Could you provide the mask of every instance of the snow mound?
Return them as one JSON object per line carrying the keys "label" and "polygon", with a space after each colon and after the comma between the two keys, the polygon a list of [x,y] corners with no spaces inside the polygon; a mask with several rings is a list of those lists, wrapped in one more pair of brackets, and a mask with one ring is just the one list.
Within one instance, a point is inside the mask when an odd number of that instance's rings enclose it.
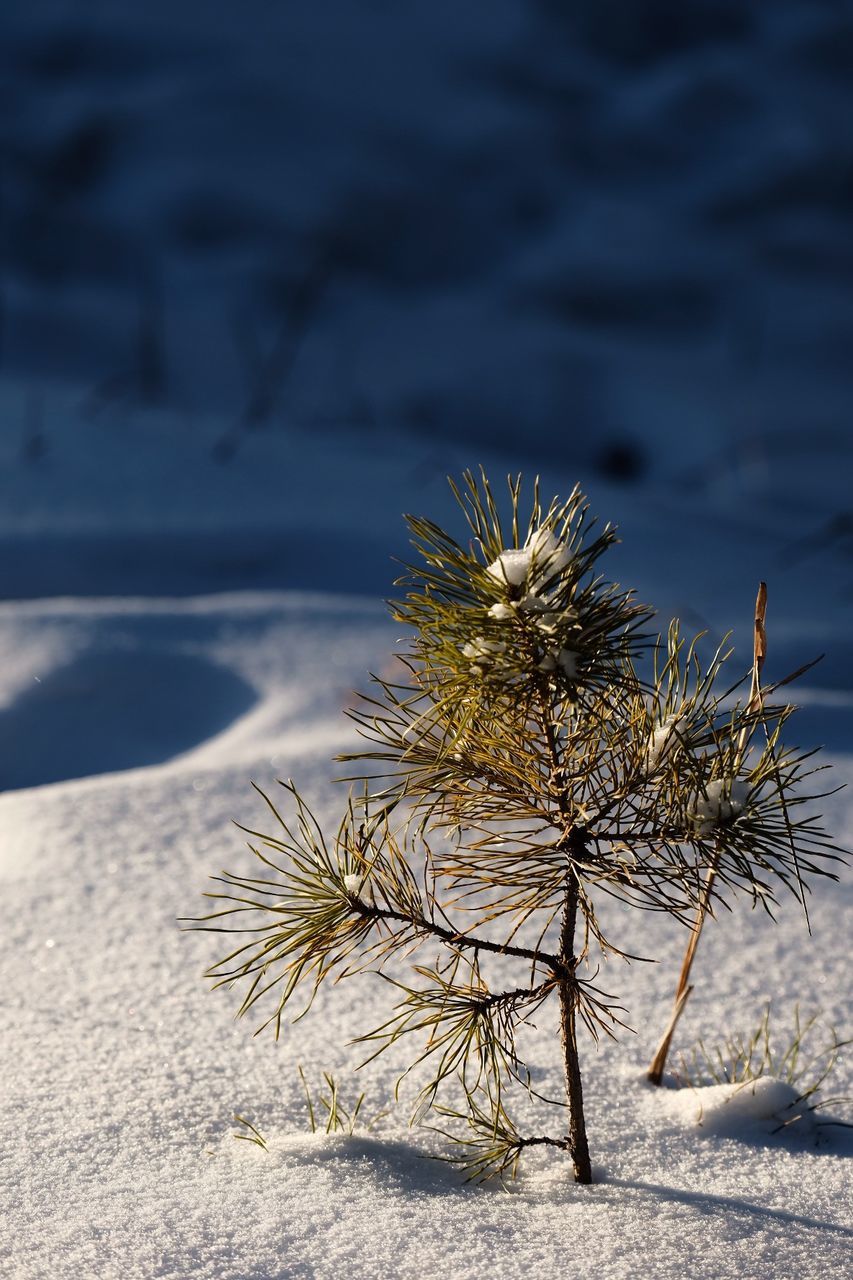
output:
{"label": "snow mound", "polygon": [[697,1125],[710,1134],[733,1136],[758,1129],[764,1132],[771,1132],[800,1115],[797,1105],[800,1095],[793,1085],[770,1076],[762,1076],[754,1080],[731,1084],[723,1084],[675,1090],[666,1094],[667,1102],[673,1113],[686,1125]]}
{"label": "snow mound", "polygon": [[[847,1273],[850,1249],[850,1130],[829,1130],[822,1145],[780,1141],[733,1144],[706,1134],[715,1091],[642,1087],[639,1073],[660,1031],[660,1002],[684,948],[683,927],[663,920],[654,934],[659,964],[614,969],[632,1024],[644,1029],[643,1054],[627,1038],[584,1059],[596,1184],[578,1189],[562,1156],[535,1148],[513,1195],[463,1185],[459,1170],[421,1155],[448,1152],[439,1138],[405,1130],[405,1110],[386,1117],[374,1135],[309,1135],[298,1064],[315,1080],[327,1069],[347,1085],[358,1058],[350,1041],[388,1015],[388,995],[367,977],[321,990],[313,1013],[280,1037],[252,1035],[254,1022],[232,1023],[233,1001],[210,993],[199,975],[221,953],[220,938],[180,930],[175,916],[197,914],[212,872],[252,865],[233,819],[259,830],[269,811],[248,780],[275,797],[275,778],[294,774],[326,826],[337,820],[345,796],[330,784],[329,755],[353,747],[342,712],[367,669],[385,671],[396,633],[372,601],[281,593],[238,593],[204,598],[23,601],[0,603],[0,706],[11,714],[40,682],[54,691],[0,749],[0,764],[11,770],[40,733],[45,768],[60,739],[91,728],[103,688],[105,755],[120,750],[135,729],[107,699],[106,656],[113,655],[113,699],[123,698],[122,681],[139,683],[167,730],[201,744],[158,765],[0,795],[0,1010],[4,1031],[0,1056],[0,1274],[22,1279],[275,1280],[420,1280],[425,1274],[471,1280],[561,1275],[574,1257],[581,1273],[616,1280],[710,1280],[766,1275],[814,1280]],[[744,1018],[764,1002],[771,973],[774,998],[793,1005],[804,965],[832,1025],[850,1026],[849,960],[840,945],[812,953],[794,902],[782,906],[789,927],[772,930],[748,906],[706,930],[702,944],[707,981],[685,1013],[688,1036]],[[814,937],[844,938],[853,902],[850,875],[834,886],[817,885],[810,906]],[[556,1028],[543,1022],[524,1029],[537,1089],[556,1097],[562,1071]],[[400,1043],[358,1077],[370,1115],[388,1104],[410,1048]],[[207,717],[229,711],[220,669],[240,677],[257,701],[213,739]],[[61,724],[61,692],[79,662],[96,687]],[[620,944],[646,955],[648,916],[618,912]],[[828,820],[850,846],[849,790],[829,799]],[[245,1115],[266,1136],[269,1153],[235,1137],[234,1113]],[[202,687],[201,665],[155,666],[165,656],[215,664],[216,683]],[[833,1093],[851,1093],[849,1058],[839,1060]],[[720,1108],[727,1118],[748,1102],[746,1095]]]}
{"label": "snow mound", "polygon": [[236,673],[200,654],[126,648],[87,651],[37,680],[0,713],[0,788],[10,790],[150,765],[169,760],[222,732],[253,705],[257,696],[249,684]]}

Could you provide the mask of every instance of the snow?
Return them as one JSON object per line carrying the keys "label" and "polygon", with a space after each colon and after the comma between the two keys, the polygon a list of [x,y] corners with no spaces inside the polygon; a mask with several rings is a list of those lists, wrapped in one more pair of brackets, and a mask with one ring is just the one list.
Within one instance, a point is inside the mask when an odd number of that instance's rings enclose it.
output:
{"label": "snow", "polygon": [[797,1107],[800,1097],[797,1088],[785,1081],[765,1075],[754,1080],[733,1084],[722,1084],[666,1091],[665,1099],[674,1115],[683,1117],[686,1123],[698,1126],[706,1133],[742,1138],[752,1129],[770,1133],[795,1119],[813,1137],[811,1118],[806,1107]]}
{"label": "snow", "polygon": [[478,636],[472,641],[466,642],[461,651],[463,656],[472,661],[488,663],[493,661],[506,652],[506,644],[501,641],[491,641],[482,636]]}
{"label": "snow", "polygon": [[680,737],[680,732],[685,726],[685,716],[674,713],[665,717],[659,727],[652,732],[646,755],[646,768],[649,773],[653,772],[665,756],[679,745]]}
{"label": "snow", "polygon": [[516,549],[505,549],[487,568],[487,572],[499,582],[518,587],[526,583],[531,566],[532,556],[532,551],[530,547]]}
{"label": "snow", "polygon": [[575,679],[578,673],[577,666],[577,653],[562,647],[557,653],[547,653],[539,664],[539,669],[547,673],[560,669],[568,679]]}
{"label": "snow", "polygon": [[[493,562],[488,565],[486,571],[500,583],[515,587],[528,586],[533,590],[555,576],[569,561],[571,552],[559,542],[550,528],[543,526],[531,532],[523,548],[510,548],[503,550]],[[528,593],[527,601],[536,599],[535,595]]]}
{"label": "snow", "polygon": [[509,621],[514,618],[515,612],[511,606],[503,602],[498,602],[488,608],[487,615],[497,621]]}
{"label": "snow", "polygon": [[[757,1134],[749,1116],[722,1126],[691,1090],[653,1090],[639,1078],[667,1015],[685,935],[673,926],[612,911],[620,946],[659,958],[658,966],[607,964],[608,986],[622,996],[637,1034],[582,1052],[596,1184],[585,1190],[571,1184],[561,1161],[535,1154],[512,1193],[464,1187],[453,1168],[422,1158],[440,1144],[393,1112],[368,1134],[309,1136],[297,1064],[313,1083],[328,1069],[351,1101],[364,1088],[368,1116],[390,1104],[400,1053],[357,1074],[350,1039],[389,1013],[388,992],[368,976],[332,987],[280,1043],[232,1020],[234,996],[208,993],[199,973],[219,953],[215,938],[180,932],[175,917],[198,913],[209,873],[250,863],[234,821],[262,825],[265,813],[248,780],[274,793],[276,777],[294,776],[329,824],[338,818],[343,792],[329,785],[331,755],[354,744],[343,710],[368,669],[387,665],[396,636],[380,605],[360,598],[268,590],[165,598],[9,600],[0,606],[3,714],[11,718],[2,756],[10,787],[0,800],[0,865],[4,940],[0,969],[4,1021],[0,1259],[11,1276],[370,1276],[553,1274],[569,1252],[603,1275],[815,1276],[829,1269],[842,1275],[851,1251],[848,1131],[824,1129],[816,1146],[797,1133]],[[694,971],[698,985],[681,1023],[679,1045],[749,1024],[768,996],[783,1017],[797,1001],[818,1003],[843,1034],[851,1023],[849,971],[844,948],[824,942],[845,936],[852,895],[849,877],[838,886],[818,886],[810,904],[812,939],[793,900],[783,903],[779,927],[742,908],[707,927]],[[536,1087],[559,1087],[557,1031],[543,1014],[524,1049],[536,1069]],[[843,795],[827,802],[831,828],[850,842],[850,802]],[[267,1140],[269,1152],[235,1139],[235,1112],[252,1120]],[[843,1059],[832,1092],[851,1092],[850,1063]],[[34,787],[41,752],[54,781]],[[837,778],[850,777],[850,758],[835,752]]]}
{"label": "snow", "polygon": [[[686,936],[671,922],[601,904],[618,945],[657,964],[606,962],[600,980],[624,1002],[631,1027],[615,1044],[581,1044],[595,1185],[576,1188],[560,1159],[536,1150],[511,1191],[465,1187],[430,1133],[406,1128],[404,1105],[354,1136],[310,1134],[298,1065],[314,1087],[329,1070],[349,1100],[365,1089],[367,1118],[389,1106],[406,1058],[398,1047],[359,1073],[352,1039],[390,1014],[387,985],[367,975],[331,986],[279,1042],[234,1019],[235,993],[210,993],[201,973],[221,952],[211,935],[182,932],[177,917],[200,914],[210,874],[252,867],[243,832],[268,818],[250,779],[270,795],[291,775],[331,829],[345,800],[332,758],[357,742],[344,712],[372,669],[394,680],[396,631],[381,604],[411,553],[400,512],[424,513],[465,539],[444,479],[482,461],[494,482],[520,469],[565,499],[577,480],[624,540],[605,560],[610,575],[715,644],[733,627],[740,672],[749,668],[756,582],[769,581],[767,677],[778,680],[820,652],[825,660],[788,690],[803,707],[785,728],[802,747],[823,745],[844,790],[823,802],[829,830],[853,846],[850,514],[849,195],[842,182],[849,29],[832,7],[790,2],[748,15],[706,5],[652,25],[676,34],[660,55],[628,5],[582,3],[572,9],[501,0],[487,14],[450,5],[284,6],[48,2],[3,10],[3,249],[0,442],[0,1272],[13,1280],[294,1277],[594,1275],[609,1280],[847,1275],[853,1253],[850,1130],[799,1125],[771,1134],[784,1088],[651,1089],[642,1075],[669,1014]],[[811,935],[793,898],[781,903],[778,926],[741,906],[705,926],[673,1052],[752,1026],[767,999],[779,1024],[818,1008],[846,1039],[853,1019],[848,947],[853,875],[810,896]],[[536,613],[537,567],[560,551],[539,532],[489,566],[528,597],[488,610],[486,645],[521,607]],[[541,1092],[560,1089],[557,1029],[544,1009],[522,1045]],[[721,785],[696,800],[700,821],[730,820],[747,797]],[[234,1140],[237,1113],[259,1127],[269,1150]],[[849,1052],[827,1085],[832,1094],[853,1095]],[[670,749],[678,729],[665,723],[652,733],[649,756]],[[571,676],[576,655],[564,648],[553,657]]]}
{"label": "snow", "polygon": [[742,813],[747,804],[751,791],[750,785],[740,780],[734,779],[717,779],[708,783],[702,792],[696,795],[692,812],[696,822],[703,831],[710,832],[717,826],[731,821]]}

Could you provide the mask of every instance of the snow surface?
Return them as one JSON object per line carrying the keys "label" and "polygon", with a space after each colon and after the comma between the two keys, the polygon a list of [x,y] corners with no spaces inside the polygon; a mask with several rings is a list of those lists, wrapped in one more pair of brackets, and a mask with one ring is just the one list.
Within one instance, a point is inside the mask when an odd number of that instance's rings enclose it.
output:
{"label": "snow surface", "polygon": [[[234,820],[254,826],[266,813],[249,780],[268,790],[291,774],[330,824],[344,797],[329,759],[354,741],[344,711],[369,669],[391,672],[396,632],[380,606],[409,551],[401,511],[454,522],[445,476],[483,462],[494,479],[521,467],[565,498],[578,480],[625,540],[608,555],[608,573],[716,644],[731,627],[743,670],[751,662],[751,607],[759,578],[769,581],[767,676],[778,679],[821,652],[825,660],[796,685],[799,742],[826,746],[839,784],[853,776],[851,321],[848,157],[851,29],[842,7],[792,1],[771,6],[655,4],[668,47],[654,50],[636,7],[606,0],[569,6],[501,0],[483,11],[447,4],[268,6],[43,2],[3,7],[0,339],[0,1273],[18,1278],[477,1277],[822,1277],[853,1266],[850,1130],[767,1132],[731,1117],[731,1102],[686,1090],[649,1088],[642,1075],[668,1017],[685,934],[653,916],[608,912],[618,945],[659,963],[605,966],[636,1033],[582,1053],[596,1184],[574,1187],[562,1162],[536,1152],[512,1192],[464,1187],[454,1169],[422,1157],[437,1144],[393,1114],[354,1138],[309,1135],[297,1063],[313,1083],[332,1070],[349,1099],[365,1088],[367,1116],[385,1108],[404,1059],[393,1052],[356,1076],[350,1039],[388,1011],[388,991],[368,978],[331,988],[279,1044],[233,1021],[234,997],[207,992],[201,973],[220,952],[212,936],[180,932],[177,917],[199,912],[209,874],[251,865]],[[741,908],[705,928],[674,1050],[753,1027],[767,998],[779,1026],[818,1007],[843,1038],[853,1027],[849,953],[853,874],[815,887],[810,936],[795,902],[783,903],[778,926]],[[543,1091],[560,1088],[556,1031],[544,1014],[523,1047]],[[826,800],[828,827],[853,846],[849,791]],[[260,1128],[270,1150],[234,1140],[236,1112]],[[849,1054],[830,1083],[832,1093],[853,1094]]]}
{"label": "snow surface", "polygon": [[[7,793],[0,798],[3,1054],[0,1263],[11,1276],[370,1276],[558,1274],[574,1258],[581,1273],[614,1277],[844,1274],[853,1248],[847,1130],[823,1129],[819,1145],[799,1133],[771,1136],[746,1126],[696,1127],[692,1092],[650,1089],[640,1078],[667,1016],[684,936],[654,917],[610,912],[620,946],[659,958],[659,965],[607,965],[606,986],[623,996],[635,1034],[583,1054],[596,1185],[574,1187],[561,1160],[536,1157],[512,1193],[464,1187],[453,1169],[423,1158],[437,1143],[392,1114],[371,1133],[329,1138],[309,1136],[297,1064],[314,1084],[330,1069],[350,1100],[364,1087],[367,1116],[386,1107],[404,1059],[395,1052],[356,1077],[357,1054],[346,1042],[389,1008],[386,989],[367,978],[333,987],[279,1044],[232,1020],[234,998],[207,993],[200,971],[219,953],[215,937],[179,932],[177,916],[197,913],[208,874],[249,863],[233,820],[260,824],[265,813],[248,780],[268,789],[291,774],[331,823],[343,794],[329,785],[332,754],[353,741],[342,712],[369,669],[387,669],[396,635],[380,604],[363,598],[269,590],[181,596],[10,600],[0,605],[0,728]],[[697,988],[680,1025],[677,1046],[752,1025],[768,997],[784,1023],[797,999],[849,1033],[851,1008],[847,938],[853,889],[849,876],[839,887],[819,886],[810,904],[812,939],[793,900],[784,903],[778,927],[743,909],[707,928],[695,970]],[[539,1089],[560,1087],[556,1030],[545,1016],[525,1046]],[[850,802],[843,795],[826,802],[831,827],[850,844]],[[268,1140],[269,1153],[235,1139],[234,1112],[249,1118]],[[847,684],[817,700],[827,723],[846,706]],[[769,637],[802,637],[796,619],[773,611]],[[732,546],[739,535],[716,523],[712,552]],[[851,1092],[850,1060],[839,1066],[832,1092]],[[836,748],[837,780],[851,777],[850,756]],[[640,519],[629,494],[611,514]],[[831,611],[823,620],[822,644],[836,644]],[[658,565],[667,565],[667,537],[660,524]]]}
{"label": "snow surface", "polygon": [[787,1123],[799,1123],[807,1130],[809,1140],[814,1141],[813,1115],[805,1105],[798,1107],[801,1095],[796,1087],[788,1082],[765,1075],[753,1080],[732,1084],[720,1084],[678,1089],[666,1099],[674,1113],[682,1115],[688,1124],[701,1126],[705,1131],[742,1138],[753,1128],[765,1133],[771,1133]]}

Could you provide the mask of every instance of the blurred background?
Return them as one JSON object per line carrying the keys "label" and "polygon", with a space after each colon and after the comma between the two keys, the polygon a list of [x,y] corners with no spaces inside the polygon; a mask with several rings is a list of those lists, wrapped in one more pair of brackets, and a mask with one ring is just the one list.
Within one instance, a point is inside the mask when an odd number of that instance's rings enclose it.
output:
{"label": "blurred background", "polygon": [[697,543],[721,520],[740,530],[745,582],[800,563],[809,574],[833,561],[833,591],[849,602],[853,520],[850,410],[853,405],[853,9],[833,0],[571,0],[495,0],[464,5],[410,0],[245,0],[241,5],[214,0],[37,0],[3,7],[0,23],[0,453],[2,475],[0,595],[187,591],[219,586],[313,586],[371,593],[390,584],[389,543],[405,548],[401,510],[444,511],[446,474],[483,461],[493,470],[540,472],[563,492],[579,479],[615,519],[631,514],[643,557],[672,542],[684,560],[658,565],[658,577],[687,582]]}

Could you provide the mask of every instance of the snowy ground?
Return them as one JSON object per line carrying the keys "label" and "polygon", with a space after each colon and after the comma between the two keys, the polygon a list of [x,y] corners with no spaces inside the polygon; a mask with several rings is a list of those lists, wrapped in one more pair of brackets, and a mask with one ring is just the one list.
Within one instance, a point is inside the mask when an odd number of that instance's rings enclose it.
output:
{"label": "snowy ground", "polygon": [[[756,582],[767,579],[770,677],[826,654],[797,689],[801,745],[825,744],[839,783],[853,779],[853,515],[849,103],[853,41],[844,8],[796,0],[765,7],[655,0],[650,28],[621,0],[565,5],[506,0],[467,14],[447,4],[267,6],[43,2],[6,7],[0,19],[0,770],[0,1271],[14,1278],[449,1276],[810,1277],[847,1274],[853,1257],[850,1131],[771,1135],[705,1103],[701,1128],[692,1094],[650,1091],[641,1077],[668,1010],[684,936],[646,917],[614,919],[620,944],[660,963],[606,971],[637,1032],[583,1056],[596,1185],[577,1189],[558,1163],[534,1160],[512,1193],[463,1187],[455,1171],[421,1157],[431,1140],[393,1115],[356,1140],[311,1137],[296,1071],[333,1071],[351,1097],[364,1086],[368,1114],[386,1107],[401,1060],[391,1054],[358,1077],[349,1039],[387,1009],[387,993],[368,979],[333,988],[279,1044],[232,1020],[233,999],[208,992],[200,975],[217,954],[216,939],[179,931],[177,917],[198,912],[208,875],[249,858],[231,821],[259,821],[258,785],[292,774],[330,823],[342,801],[330,757],[352,742],[342,711],[392,653],[397,634],[381,608],[406,545],[403,510],[453,520],[445,476],[484,462],[493,478],[520,467],[563,496],[577,480],[625,536],[607,567],[644,599],[718,640],[730,628],[746,665]],[[843,1037],[853,1034],[849,952],[853,874],[816,888],[810,936],[793,901],[775,928],[745,911],[707,928],[677,1046],[751,1027],[770,997],[779,1025],[818,1009]],[[544,1022],[526,1048],[546,1084],[560,1081],[554,1029]],[[853,847],[852,801],[845,791],[826,803],[827,824]],[[260,1127],[270,1152],[233,1140],[235,1111]],[[840,1063],[830,1091],[853,1095],[853,1054]]]}
{"label": "snowy ground", "polygon": [[[431,1141],[393,1116],[358,1140],[311,1138],[296,1072],[300,1061],[311,1079],[331,1069],[351,1097],[361,1086],[347,1040],[381,1012],[388,995],[366,979],[336,988],[278,1044],[232,1021],[233,1000],[207,992],[199,974],[217,953],[215,938],[180,933],[175,917],[196,913],[208,873],[241,864],[243,845],[230,820],[260,821],[259,802],[247,784],[293,775],[331,821],[338,807],[329,758],[349,740],[342,712],[367,671],[387,664],[396,636],[377,600],[279,589],[151,596],[159,547],[141,540],[127,572],[138,593],[6,601],[0,608],[1,865],[4,943],[0,968],[4,1032],[0,1256],[10,1276],[276,1276],[557,1275],[569,1262],[575,1273],[606,1276],[813,1276],[843,1272],[853,1249],[849,1172],[852,1148],[845,1130],[826,1130],[822,1141],[696,1123],[683,1095],[653,1093],[640,1079],[669,1002],[683,937],[647,918],[615,920],[621,946],[660,958],[659,966],[609,967],[606,987],[623,993],[636,1034],[584,1056],[596,1186],[575,1188],[559,1163],[535,1160],[512,1194],[463,1187],[456,1172],[420,1157]],[[750,1027],[769,997],[784,1024],[798,1001],[849,1035],[852,1011],[846,943],[853,891],[849,875],[840,887],[819,887],[812,905],[812,939],[793,901],[786,903],[776,930],[748,911],[720,921],[703,938],[698,984],[677,1043]],[[716,626],[748,622],[755,569],[738,528],[711,511],[694,515],[693,551],[667,536],[672,511],[624,493],[608,495],[637,547],[615,551],[627,572],[670,599],[692,599]],[[848,779],[851,683],[839,637],[848,606],[841,593],[822,601],[796,564],[771,578],[771,653],[774,672],[826,648],[825,672],[803,688],[805,734],[825,731],[840,780]],[[392,1055],[366,1073],[367,1113],[386,1106],[401,1059]],[[527,1051],[545,1082],[559,1082],[555,1029],[544,1024]],[[235,1111],[252,1119],[269,1141],[269,1154],[233,1139]],[[358,555],[359,522],[342,500],[336,511],[346,555]],[[848,799],[828,802],[829,825],[850,845],[853,835]],[[833,1092],[853,1091],[850,1058],[839,1069]],[[71,505],[62,517],[71,540],[82,523]],[[328,547],[319,547],[317,579],[331,573]],[[185,549],[187,530],[175,529],[173,566]],[[417,506],[400,470],[397,494]],[[107,517],[90,502],[91,529]],[[93,591],[109,591],[94,568]]]}
{"label": "snowy ground", "polygon": [[[229,1021],[229,1001],[206,994],[197,972],[212,953],[209,938],[179,935],[174,916],[193,909],[207,872],[239,859],[241,842],[228,820],[260,816],[246,780],[296,773],[313,795],[323,796],[329,752],[343,741],[339,709],[357,672],[385,652],[390,633],[371,608],[345,601],[271,594],[167,603],[7,605],[2,616],[3,642],[26,654],[47,688],[39,717],[18,717],[21,746],[63,738],[66,774],[79,768],[68,709],[99,688],[94,664],[80,676],[80,653],[121,653],[127,683],[158,699],[159,723],[176,733],[172,685],[160,683],[165,655],[196,665],[197,708],[180,707],[180,721],[209,733],[212,703],[238,718],[190,750],[185,739],[147,740],[146,768],[5,795],[2,805],[4,1056],[3,1256],[12,1275],[184,1276],[405,1275],[555,1274],[565,1256],[583,1256],[584,1275],[816,1275],[850,1257],[849,1143],[836,1138],[819,1148],[794,1139],[702,1136],[637,1078],[654,1042],[673,975],[677,936],[655,937],[661,970],[613,974],[641,1034],[586,1058],[593,1151],[601,1182],[589,1191],[573,1187],[560,1165],[536,1169],[511,1196],[462,1188],[452,1171],[417,1158],[420,1142],[394,1126],[357,1142],[309,1138],[294,1065],[333,1070],[354,1091],[346,1040],[377,1014],[385,995],[365,981],[337,989],[279,1045]],[[747,915],[710,930],[701,956],[704,978],[684,1025],[684,1037],[749,1020],[771,994],[779,1011],[814,1001],[843,1029],[850,1024],[849,970],[843,949],[825,942],[843,937],[852,894],[847,888],[820,893],[813,908],[814,943],[790,903],[776,931]],[[95,704],[93,730],[120,749],[135,744],[136,716]],[[250,1116],[270,1140],[270,1155],[232,1139],[234,1111]],[[368,1076],[368,1108],[385,1105],[397,1060]],[[648,925],[626,922],[622,941],[649,949]],[[553,1047],[544,1030],[538,1060],[559,1080]],[[235,707],[232,681],[251,682],[256,701]],[[71,680],[49,676],[73,652]],[[210,671],[221,672],[221,704]]]}

